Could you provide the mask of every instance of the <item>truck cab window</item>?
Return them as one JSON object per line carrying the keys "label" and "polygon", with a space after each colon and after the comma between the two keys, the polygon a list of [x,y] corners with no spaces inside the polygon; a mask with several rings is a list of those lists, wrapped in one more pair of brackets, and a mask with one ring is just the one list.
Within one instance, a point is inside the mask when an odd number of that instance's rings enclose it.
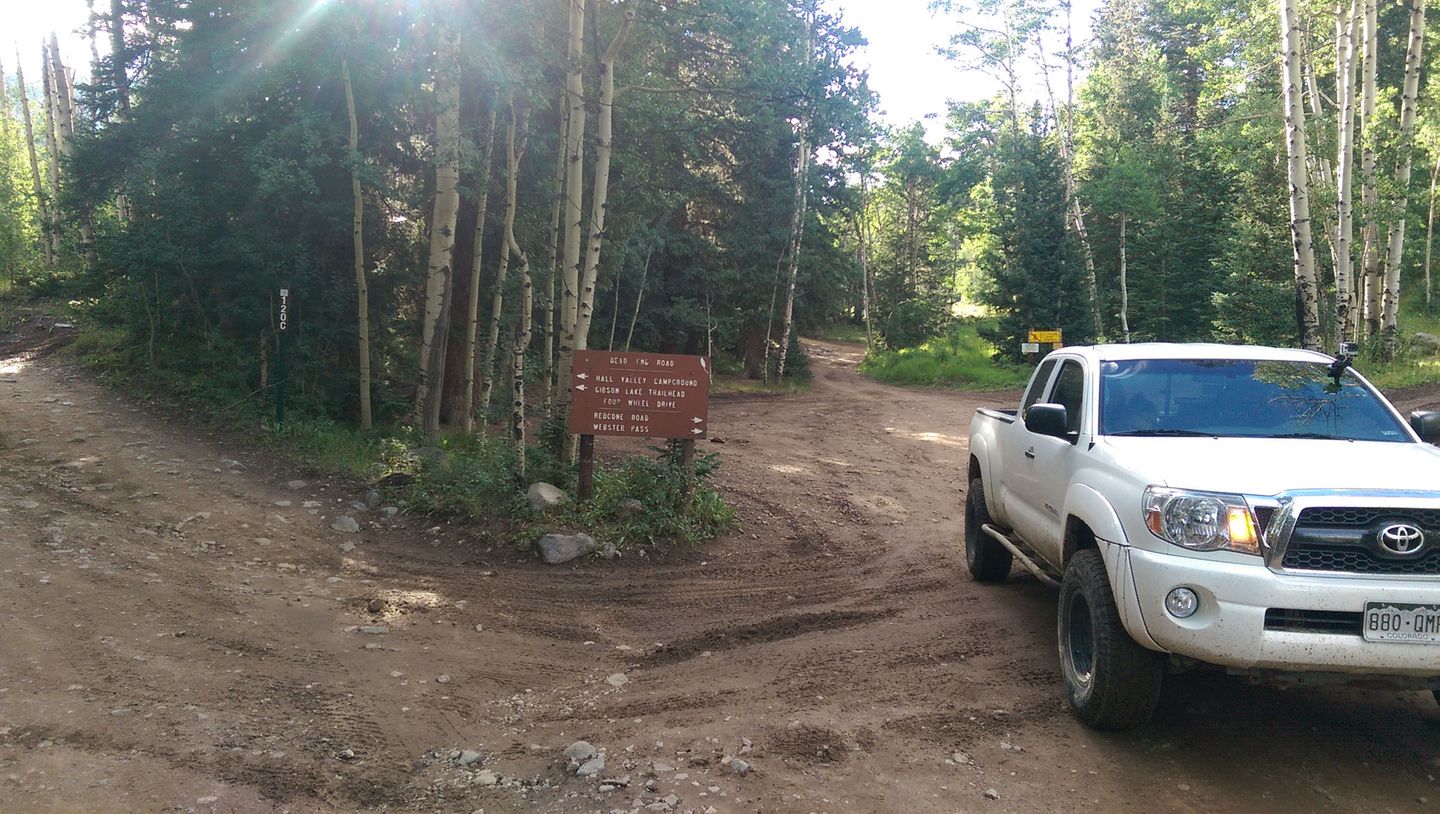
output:
{"label": "truck cab window", "polygon": [[1084,389],[1084,374],[1082,365],[1076,360],[1065,360],[1057,377],[1049,401],[1066,407],[1067,411],[1068,431],[1079,432],[1082,409]]}
{"label": "truck cab window", "polygon": [[1040,396],[1044,391],[1056,363],[1055,359],[1048,359],[1043,362],[1034,376],[1024,396],[1019,417],[1023,418],[1027,409],[1039,400]]}

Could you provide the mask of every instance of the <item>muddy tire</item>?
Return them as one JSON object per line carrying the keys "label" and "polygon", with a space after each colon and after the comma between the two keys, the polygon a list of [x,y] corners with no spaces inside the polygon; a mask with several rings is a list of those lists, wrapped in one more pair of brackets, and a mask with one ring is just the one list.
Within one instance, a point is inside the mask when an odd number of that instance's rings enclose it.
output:
{"label": "muddy tire", "polygon": [[983,583],[1003,582],[1010,573],[1013,557],[1010,551],[981,530],[982,526],[992,522],[987,510],[982,479],[977,478],[970,481],[966,502],[964,531],[965,539],[966,562],[973,579]]}
{"label": "muddy tire", "polygon": [[1148,724],[1160,697],[1165,657],[1138,645],[1125,630],[1120,619],[1100,552],[1092,548],[1076,552],[1067,568],[1061,585],[1057,626],[1062,673],[1070,705],[1077,716],[1090,728],[1105,730],[1132,729]]}

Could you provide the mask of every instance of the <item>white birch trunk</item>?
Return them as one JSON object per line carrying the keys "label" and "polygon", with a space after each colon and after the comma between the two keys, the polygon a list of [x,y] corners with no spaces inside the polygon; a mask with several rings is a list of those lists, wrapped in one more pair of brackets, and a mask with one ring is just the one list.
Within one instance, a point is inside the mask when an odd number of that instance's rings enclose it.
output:
{"label": "white birch trunk", "polygon": [[[482,410],[487,409],[493,395],[496,372],[495,368],[503,310],[503,295],[512,253],[510,240],[502,241],[492,297],[491,311],[482,371],[483,383],[479,405]],[[503,234],[512,233],[517,207],[517,168],[509,166],[512,159],[518,164],[518,158],[514,158],[517,122],[516,105],[512,97],[510,121],[507,127],[507,165],[506,188],[503,216]]]}
{"label": "white birch trunk", "polygon": [[[562,267],[560,315],[560,332],[557,365],[558,420],[566,420],[570,402],[570,382],[576,338],[581,257],[584,135],[586,114],[582,77],[584,50],[584,24],[586,0],[569,0],[566,97],[568,109],[565,127],[566,159],[563,256]],[[567,432],[562,447],[562,461],[572,461],[576,458],[578,437]]]}
{"label": "white birch trunk", "polygon": [[48,173],[50,199],[49,218],[49,238],[54,256],[58,259],[60,251],[59,172],[59,162],[60,152],[56,127],[56,99],[48,46],[42,42],[42,88],[45,98],[45,133],[47,145]]}
{"label": "white birch trunk", "polygon": [[17,94],[20,98],[33,191],[37,201],[44,233],[42,243],[44,261],[47,266],[54,267],[56,260],[55,249],[52,239],[50,227],[50,206],[43,188],[35,144],[35,139],[28,95],[23,72],[17,51],[16,73],[17,77]]}
{"label": "white birch trunk", "polygon": [[1128,318],[1128,309],[1129,297],[1128,292],[1127,237],[1128,215],[1121,211],[1119,225],[1119,278],[1121,290],[1121,308],[1120,315],[1124,342],[1128,344],[1131,340]]}
{"label": "white birch trunk", "polygon": [[1429,198],[1424,263],[1425,295],[1426,313],[1430,313],[1432,300],[1432,283],[1431,266],[1437,181],[1440,181],[1440,155],[1432,167],[1429,191]]}
{"label": "white birch trunk", "polygon": [[1399,191],[1392,222],[1389,227],[1382,296],[1382,331],[1385,358],[1393,359],[1396,351],[1398,332],[1398,315],[1401,279],[1400,274],[1409,200],[1409,190],[1412,172],[1413,136],[1417,105],[1424,38],[1425,12],[1425,0],[1412,0],[1404,80],[1402,93],[1399,141],[1397,147],[1399,154],[1395,162],[1394,177]]}
{"label": "white birch trunk", "polygon": [[1281,60],[1290,206],[1298,321],[1302,346],[1308,349],[1319,349],[1318,303],[1306,164],[1307,153],[1300,67],[1302,38],[1299,17],[1294,0],[1280,0],[1280,18],[1282,49]]}
{"label": "white birch trunk", "polygon": [[634,23],[636,15],[633,6],[626,9],[620,28],[601,57],[599,68],[599,103],[597,119],[596,161],[591,199],[590,233],[583,272],[576,328],[576,349],[588,349],[588,336],[593,314],[593,304],[606,222],[610,168],[613,151],[613,114],[615,91],[614,68],[617,57]]}
{"label": "white birch trunk", "polygon": [[545,261],[546,287],[543,335],[544,409],[547,416],[552,414],[555,384],[555,360],[557,300],[557,281],[560,271],[558,264],[562,231],[561,216],[565,192],[567,143],[565,136],[568,110],[562,98],[560,114],[561,132],[557,139],[556,160],[551,184],[553,192],[549,242]]}
{"label": "white birch trunk", "polygon": [[1363,277],[1362,293],[1366,336],[1373,337],[1379,332],[1380,322],[1382,271],[1378,244],[1376,170],[1376,154],[1378,134],[1376,124],[1378,60],[1377,0],[1363,0],[1364,61],[1360,117],[1361,125],[1361,165],[1360,172],[1362,185],[1363,245],[1361,255],[1361,266]]}
{"label": "white birch trunk", "polygon": [[352,164],[351,183],[353,203],[352,236],[354,260],[354,271],[357,289],[357,343],[359,370],[359,405],[361,428],[369,431],[373,425],[371,394],[371,378],[368,297],[368,285],[364,259],[364,206],[360,176],[361,156],[358,144],[358,126],[352,81],[347,59],[342,58],[342,77],[347,107],[350,160]]}
{"label": "white birch trunk", "polygon": [[1337,344],[1355,337],[1355,305],[1353,297],[1353,193],[1355,114],[1355,47],[1354,38],[1357,7],[1357,0],[1351,0],[1348,13],[1343,21],[1338,18],[1339,7],[1337,11],[1337,107],[1336,206],[1337,220],[1335,244],[1335,331]]}
{"label": "white birch trunk", "polygon": [[458,31],[451,26],[440,31],[434,87],[436,108],[435,193],[430,231],[418,390],[421,428],[425,439],[438,440],[448,326],[449,302],[452,291],[452,269],[459,200],[459,82]]}
{"label": "white birch trunk", "polygon": [[[1067,226],[1072,229],[1080,243],[1086,268],[1086,282],[1092,319],[1098,340],[1103,339],[1104,329],[1098,292],[1098,280],[1093,253],[1085,223],[1083,210],[1077,194],[1074,175],[1073,108],[1074,101],[1071,3],[1067,0],[1063,5],[1065,15],[1067,100],[1061,137],[1058,141],[1063,167],[1067,202]],[[1054,93],[1049,80],[1050,70],[1041,34],[1037,33],[1035,39],[1036,51],[1040,59],[1045,86],[1052,114],[1059,128],[1062,124]]]}
{"label": "white birch trunk", "polygon": [[528,129],[528,110],[517,112],[513,99],[511,105],[511,118],[507,131],[507,184],[502,263],[512,254],[516,257],[521,276],[520,298],[516,335],[512,344],[511,389],[511,432],[515,455],[517,476],[523,481],[526,473],[526,431],[525,356],[532,338],[533,310],[532,282],[528,257],[520,248],[514,236],[514,226],[519,168],[525,151],[524,143]]}
{"label": "white birch trunk", "polygon": [[[499,103],[497,94],[486,119],[480,163],[481,168],[477,185],[478,206],[473,234],[473,244],[464,356],[466,367],[464,374],[464,392],[462,400],[462,430],[467,434],[474,432],[476,412],[488,408],[488,400],[477,403],[475,385],[479,363],[477,352],[480,295],[483,263],[483,237],[487,214],[494,141]],[[488,381],[490,368],[486,366],[485,370]]]}
{"label": "white birch trunk", "polygon": [[[52,72],[52,84],[56,98],[57,140],[62,157],[68,161],[73,155],[74,125],[74,106],[73,83],[61,59],[56,36],[52,33],[49,48]],[[99,264],[94,238],[93,223],[89,210],[79,212],[79,231],[81,248],[88,266],[92,269]]]}
{"label": "white birch trunk", "polygon": [[645,291],[646,280],[653,250],[648,251],[643,265],[634,307],[626,338],[624,350],[628,352],[631,348],[633,337]]}
{"label": "white birch trunk", "polygon": [[793,314],[795,293],[797,282],[799,261],[808,206],[808,175],[810,160],[810,148],[808,140],[809,118],[807,114],[801,121],[801,133],[799,141],[799,163],[796,179],[796,206],[791,226],[790,248],[788,254],[786,293],[784,308],[782,314],[782,329],[776,369],[776,382],[783,383],[788,357],[788,351],[793,329]]}
{"label": "white birch trunk", "polygon": [[[785,304],[782,314],[782,330],[776,370],[776,381],[783,384],[788,358],[788,353],[793,327],[794,299],[808,203],[808,175],[811,158],[811,149],[809,139],[814,100],[807,98],[799,123],[798,153],[795,189],[795,208],[790,231]],[[806,36],[804,62],[807,81],[815,50],[816,8],[812,0],[806,7]]]}

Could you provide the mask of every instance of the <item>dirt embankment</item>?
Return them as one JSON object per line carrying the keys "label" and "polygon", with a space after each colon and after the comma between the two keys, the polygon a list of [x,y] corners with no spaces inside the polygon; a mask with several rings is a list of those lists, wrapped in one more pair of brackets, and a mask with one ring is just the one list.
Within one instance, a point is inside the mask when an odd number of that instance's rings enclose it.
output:
{"label": "dirt embankment", "polygon": [[[1153,726],[1139,734],[1103,735],[1084,730],[1067,714],[1056,669],[1052,593],[1024,575],[996,588],[969,582],[958,551],[968,419],[976,406],[1009,403],[1013,395],[907,391],[871,383],[853,372],[859,353],[846,345],[812,344],[815,388],[797,397],[726,397],[713,404],[712,434],[725,440],[719,483],[740,510],[744,528],[713,544],[664,558],[546,568],[471,531],[359,508],[356,487],[308,477],[160,420],[43,354],[0,354],[0,811],[629,811],[642,806],[679,811],[1435,811],[1440,802],[1440,712],[1427,694],[1334,689],[1281,692],[1210,674],[1174,680]],[[582,737],[606,753],[606,767],[589,780],[567,773],[562,750]],[[330,528],[339,514],[361,521],[358,534]]]}

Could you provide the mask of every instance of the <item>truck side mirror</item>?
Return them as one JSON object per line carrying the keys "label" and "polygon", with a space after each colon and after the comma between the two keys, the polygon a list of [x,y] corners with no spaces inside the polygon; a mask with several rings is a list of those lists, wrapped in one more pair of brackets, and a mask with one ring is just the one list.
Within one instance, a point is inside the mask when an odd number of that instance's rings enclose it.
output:
{"label": "truck side mirror", "polygon": [[[1051,403],[1042,403],[1031,405],[1025,416],[1025,426],[1028,431],[1037,434],[1065,439],[1073,442],[1075,438],[1068,428],[1068,411],[1064,405]],[[1436,420],[1440,420],[1439,413]]]}
{"label": "truck side mirror", "polygon": [[1430,443],[1440,442],[1440,411],[1415,411],[1410,413],[1409,418],[1410,426],[1423,441]]}

